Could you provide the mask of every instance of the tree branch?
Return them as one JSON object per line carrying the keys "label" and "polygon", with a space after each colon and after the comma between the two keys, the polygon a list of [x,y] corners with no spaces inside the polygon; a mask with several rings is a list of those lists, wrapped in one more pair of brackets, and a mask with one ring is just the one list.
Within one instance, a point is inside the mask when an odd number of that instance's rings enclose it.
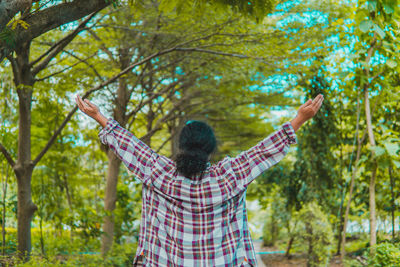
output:
{"label": "tree branch", "polygon": [[110,60],[113,61],[114,64],[117,65],[117,62],[114,57],[111,51],[107,48],[102,40],[92,29],[88,29],[89,34],[91,34],[94,39],[100,42],[100,48],[103,52],[107,54]]}
{"label": "tree branch", "polygon": [[192,95],[188,95],[183,98],[182,98],[176,103],[175,104],[173,108],[168,111],[168,114],[157,120],[157,121],[154,127],[148,132],[143,136],[139,139],[142,140],[144,140],[149,138],[155,134],[155,132],[156,132],[162,128],[161,126],[162,124],[163,123],[172,119],[174,119],[178,116],[177,115],[173,113],[180,108],[182,104],[186,102]]}
{"label": "tree branch", "polygon": [[[169,53],[176,50],[176,47],[171,47],[173,48],[166,49],[153,54],[136,63],[132,64],[119,73],[108,80],[92,88],[85,93],[82,97],[83,100],[93,93],[110,84],[114,82],[123,75],[127,73],[137,66],[145,63],[156,57]],[[41,159],[49,149],[63,129],[70,120],[75,112],[76,112],[78,107],[76,105],[68,114],[57,130],[54,133],[45,146],[37,156],[33,162],[34,167]]]}
{"label": "tree branch", "polygon": [[92,56],[85,58],[87,59],[82,59],[70,52],[66,50],[63,50],[63,51],[76,59],[85,64],[90,68],[91,68],[96,76],[103,82],[104,80],[100,74],[93,65],[86,61],[89,59],[93,57],[98,53],[96,51]]}
{"label": "tree branch", "polygon": [[177,51],[192,52],[196,52],[207,53],[212,54],[225,56],[236,57],[246,59],[252,59],[259,60],[266,64],[267,65],[272,66],[276,66],[266,61],[265,62],[265,58],[259,57],[254,57],[241,54],[231,53],[230,53],[219,51],[210,50],[198,48],[189,48],[180,47],[176,48]]}
{"label": "tree branch", "polygon": [[4,1],[0,1],[0,31],[1,31],[5,28],[8,23],[18,12],[22,12],[31,4],[30,1],[26,0],[2,0]]}
{"label": "tree branch", "polygon": [[25,22],[29,24],[29,26],[26,30],[21,27],[17,27],[14,32],[14,44],[8,44],[3,42],[0,46],[0,62],[13,51],[15,50],[17,45],[28,42],[41,35],[53,29],[70,22],[75,21],[94,12],[101,10],[110,4],[110,1],[100,0],[73,0],[75,1],[62,3],[31,14],[26,18]]}
{"label": "tree branch", "polygon": [[[84,63],[89,64],[85,61],[95,56],[97,54],[93,54],[85,59],[81,59],[77,58],[79,61],[75,63],[70,66],[66,67],[61,70],[50,74],[44,77],[37,79],[34,80],[37,82],[42,81],[50,78],[61,73],[62,73],[67,70],[72,68],[81,63]],[[101,79],[99,80],[103,80],[101,76],[100,77]]]}
{"label": "tree branch", "polygon": [[[30,63],[30,66],[34,66],[36,64],[40,61],[41,61],[37,66],[33,68],[32,73],[33,77],[34,76],[39,72],[45,68],[51,60],[55,57],[74,39],[80,32],[84,30],[87,23],[96,15],[98,11],[97,11],[95,12],[94,12],[83,21],[79,24],[77,28],[65,37],[55,44],[47,51],[37,59],[34,62]],[[42,62],[41,60],[46,56],[46,57]]]}
{"label": "tree branch", "polygon": [[11,155],[4,146],[0,143],[0,150],[5,157],[8,162],[11,166],[12,167],[14,167],[15,163],[15,161],[13,160]]}
{"label": "tree branch", "polygon": [[171,134],[158,148],[158,149],[154,152],[159,153],[160,150],[171,140],[173,136]]}

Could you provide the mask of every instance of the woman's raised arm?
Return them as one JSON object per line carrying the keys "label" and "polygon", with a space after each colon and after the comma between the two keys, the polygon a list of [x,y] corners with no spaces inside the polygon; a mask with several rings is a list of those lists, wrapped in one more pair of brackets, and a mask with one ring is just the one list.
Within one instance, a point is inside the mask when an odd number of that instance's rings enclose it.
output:
{"label": "woman's raised arm", "polygon": [[78,95],[76,101],[80,110],[81,110],[86,114],[97,121],[103,128],[99,134],[100,141],[111,149],[122,161],[127,168],[140,180],[145,183],[150,180],[150,176],[152,169],[158,157],[158,155],[149,147],[130,132],[119,125],[118,122],[112,119],[108,119],[100,113],[99,108],[88,100],[83,101]]}
{"label": "woman's raised arm", "polygon": [[99,110],[99,108],[88,100],[89,99],[82,100],[82,99],[78,94],[76,97],[76,102],[78,106],[79,109],[90,117],[94,119],[104,128],[105,128],[108,120]]}
{"label": "woman's raised arm", "polygon": [[234,179],[227,179],[227,181],[230,185],[232,195],[235,195],[240,192],[246,187],[258,176],[266,170],[277,163],[282,160],[289,150],[290,144],[297,144],[297,138],[295,133],[301,126],[305,122],[313,117],[321,107],[323,100],[323,95],[319,95],[313,100],[309,100],[299,108],[296,118],[289,122],[284,123],[279,129],[265,138],[256,145],[233,158],[228,157],[218,163],[220,169],[234,177]]}

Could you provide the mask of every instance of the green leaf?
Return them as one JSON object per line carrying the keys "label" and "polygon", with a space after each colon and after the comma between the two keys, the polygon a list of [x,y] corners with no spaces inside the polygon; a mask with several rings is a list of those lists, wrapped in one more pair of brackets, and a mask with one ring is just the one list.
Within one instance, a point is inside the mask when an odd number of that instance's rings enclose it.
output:
{"label": "green leaf", "polygon": [[387,4],[383,4],[383,8],[385,13],[388,14],[392,14],[394,12],[394,8],[391,6]]}
{"label": "green leaf", "polygon": [[385,38],[386,34],[378,25],[374,24],[374,27],[377,34],[383,39]]}
{"label": "green leaf", "polygon": [[359,165],[364,162],[368,160],[368,157],[364,155],[363,155],[358,162],[357,165]]}
{"label": "green leaf", "polygon": [[340,79],[344,79],[346,77],[351,73],[347,71],[343,72],[341,72],[339,73],[339,77]]}
{"label": "green leaf", "polygon": [[392,160],[392,161],[396,168],[400,168],[400,161],[394,160]]}
{"label": "green leaf", "polygon": [[395,156],[398,154],[396,153],[399,149],[399,145],[394,143],[385,143],[384,145],[386,149],[386,150],[390,156]]}
{"label": "green leaf", "polygon": [[374,23],[370,20],[365,20],[361,22],[359,26],[360,30],[365,33],[366,32],[368,32],[374,25]]}
{"label": "green leaf", "polygon": [[384,47],[391,48],[392,48],[392,44],[390,42],[384,41],[382,43]]}
{"label": "green leaf", "polygon": [[161,0],[160,6],[160,10],[161,10],[167,13],[172,12],[176,6],[177,5],[177,1],[175,0],[163,0],[162,2]]}
{"label": "green leaf", "polygon": [[376,1],[369,1],[368,4],[368,8],[369,12],[373,12],[376,11],[376,5],[377,5]]}
{"label": "green leaf", "polygon": [[383,147],[379,146],[373,146],[372,145],[371,150],[375,152],[375,156],[378,157],[384,155],[386,151]]}
{"label": "green leaf", "polygon": [[362,48],[363,49],[359,49],[358,52],[358,53],[363,54],[367,52],[367,50]]}
{"label": "green leaf", "polygon": [[386,61],[386,64],[391,68],[395,68],[397,66],[397,62],[391,59],[390,59]]}

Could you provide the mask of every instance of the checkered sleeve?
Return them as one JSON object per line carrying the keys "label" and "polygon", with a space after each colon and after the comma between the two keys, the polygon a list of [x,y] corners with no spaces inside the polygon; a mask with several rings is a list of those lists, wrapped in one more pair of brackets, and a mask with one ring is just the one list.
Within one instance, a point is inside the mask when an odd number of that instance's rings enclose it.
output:
{"label": "checkered sleeve", "polygon": [[271,134],[253,147],[241,153],[230,160],[232,170],[236,179],[236,186],[243,188],[249,184],[258,176],[266,170],[277,163],[282,160],[289,150],[290,144],[297,144],[297,138],[294,130],[290,122],[285,122],[280,128],[280,129]]}
{"label": "checkered sleeve", "polygon": [[100,141],[114,151],[115,154],[121,159],[124,164],[137,178],[143,182],[149,178],[151,173],[151,168],[154,164],[158,155],[149,147],[130,132],[119,125],[118,122],[113,119],[109,119],[106,125],[99,133]]}

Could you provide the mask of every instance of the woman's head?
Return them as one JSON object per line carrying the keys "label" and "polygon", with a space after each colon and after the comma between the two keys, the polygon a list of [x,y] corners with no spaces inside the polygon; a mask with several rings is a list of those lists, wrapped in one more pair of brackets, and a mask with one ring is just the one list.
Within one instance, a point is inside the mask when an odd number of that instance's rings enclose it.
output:
{"label": "woman's head", "polygon": [[179,149],[180,151],[176,159],[177,169],[179,173],[186,177],[190,177],[206,169],[209,156],[216,150],[216,139],[212,129],[209,125],[201,121],[190,121],[182,128],[179,138]]}

